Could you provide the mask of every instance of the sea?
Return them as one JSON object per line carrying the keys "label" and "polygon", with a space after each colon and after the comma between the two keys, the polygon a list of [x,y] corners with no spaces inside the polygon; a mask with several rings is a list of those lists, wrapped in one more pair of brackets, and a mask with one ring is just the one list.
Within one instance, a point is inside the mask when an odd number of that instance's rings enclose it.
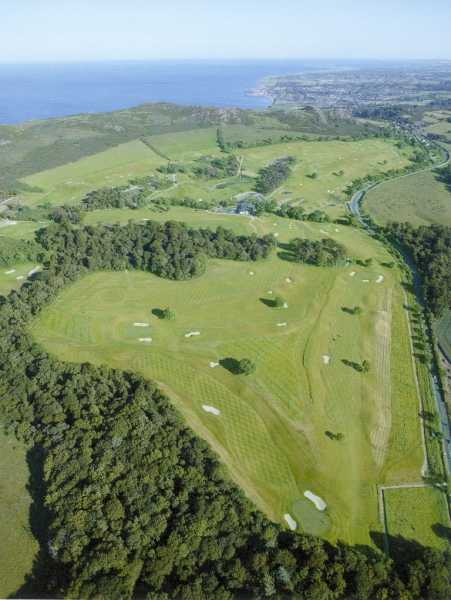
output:
{"label": "sea", "polygon": [[337,62],[314,60],[205,61],[129,61],[57,64],[0,64],[0,124],[16,124],[26,121],[84,113],[105,112],[152,102],[169,102],[184,105],[262,109],[271,104],[271,99],[249,94],[266,76],[292,74],[337,68]]}

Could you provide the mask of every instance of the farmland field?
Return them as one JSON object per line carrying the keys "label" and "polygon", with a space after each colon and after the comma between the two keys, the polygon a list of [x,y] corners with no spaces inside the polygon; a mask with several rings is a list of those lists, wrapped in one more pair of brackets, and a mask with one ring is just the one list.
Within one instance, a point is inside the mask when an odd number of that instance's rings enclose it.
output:
{"label": "farmland field", "polygon": [[[218,216],[242,231],[277,232],[281,242],[300,234],[317,239],[327,235],[343,242],[351,256],[375,259],[367,269],[354,264],[335,268],[318,268],[291,263],[276,255],[255,264],[210,259],[205,275],[191,281],[168,281],[143,272],[100,272],[89,275],[67,288],[32,324],[32,334],[43,346],[64,360],[100,364],[134,370],[158,382],[195,431],[212,445],[236,482],[272,519],[281,522],[287,512],[296,520],[299,530],[356,543],[371,543],[370,532],[379,529],[376,484],[400,479],[419,480],[423,457],[417,399],[412,377],[410,354],[398,272],[380,265],[390,257],[383,248],[358,229],[293,222],[287,219],[230,217]],[[234,374],[234,361],[246,357],[256,362],[257,371],[248,377]],[[326,501],[328,510],[320,512],[303,495],[308,489]],[[359,373],[342,362],[369,360],[372,367],[368,374]],[[156,311],[169,305],[176,313],[175,321],[159,320]],[[277,309],[267,305],[277,293],[285,299],[288,308]],[[352,315],[342,309],[357,305],[363,308],[361,315]],[[191,211],[193,225],[197,219],[205,225],[205,213]],[[343,433],[343,440],[332,440],[325,432]],[[205,406],[221,411],[219,415],[205,411]],[[441,517],[431,513],[432,522],[439,522]],[[200,335],[184,337],[195,331]]]}
{"label": "farmland field", "polygon": [[376,222],[383,225],[390,221],[410,221],[414,226],[429,225],[435,223],[451,225],[451,194],[446,188],[445,184],[438,182],[434,173],[428,171],[385,183],[369,191],[365,196],[364,207]]}

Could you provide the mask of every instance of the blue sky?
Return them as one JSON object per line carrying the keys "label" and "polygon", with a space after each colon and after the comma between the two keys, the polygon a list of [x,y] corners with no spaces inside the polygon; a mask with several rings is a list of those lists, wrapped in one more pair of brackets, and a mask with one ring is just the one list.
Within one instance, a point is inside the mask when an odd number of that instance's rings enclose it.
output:
{"label": "blue sky", "polygon": [[451,58],[451,0],[165,0],[0,0],[0,62],[12,62],[120,59],[241,58]]}

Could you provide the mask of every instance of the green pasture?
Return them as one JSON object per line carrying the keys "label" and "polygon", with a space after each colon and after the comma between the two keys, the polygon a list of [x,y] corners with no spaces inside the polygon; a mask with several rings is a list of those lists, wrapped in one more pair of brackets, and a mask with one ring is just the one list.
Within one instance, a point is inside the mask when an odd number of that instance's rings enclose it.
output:
{"label": "green pasture", "polygon": [[446,528],[442,524],[448,522],[446,496],[442,491],[429,487],[413,488],[389,489],[384,491],[387,531],[390,536],[401,536],[407,540],[415,540],[426,546],[444,549],[449,546],[449,532],[446,538]]}
{"label": "green pasture", "polygon": [[[283,522],[283,514],[290,513],[301,530],[355,543],[370,543],[369,532],[379,528],[376,484],[407,475],[419,479],[423,456],[416,443],[419,435],[417,397],[406,392],[397,396],[403,385],[412,389],[409,347],[392,334],[405,326],[397,271],[380,265],[390,257],[383,247],[353,228],[312,225],[280,219],[235,219],[239,227],[278,232],[281,242],[301,234],[311,237],[331,236],[342,241],[352,256],[375,258],[371,267],[365,269],[355,264],[338,268],[318,268],[287,262],[275,253],[265,261],[255,263],[209,260],[205,275],[191,281],[168,281],[143,272],[93,273],[65,289],[32,325],[31,330],[38,342],[64,360],[100,364],[136,371],[158,382],[195,431],[213,446],[234,479],[257,505],[276,521]],[[233,360],[250,357],[257,365],[256,373],[249,376],[233,374]],[[322,497],[329,507],[322,514],[303,496],[306,489]],[[373,368],[365,375],[342,363],[343,359],[359,362],[369,360]],[[162,321],[151,311],[169,306],[177,313],[174,321]],[[274,309],[267,304],[277,293],[285,298],[288,308]],[[361,305],[362,315],[349,315],[343,308]],[[331,440],[325,432],[343,433],[342,441]],[[219,409],[220,416],[204,411],[203,405]],[[205,225],[205,213],[190,212]],[[399,373],[399,383],[391,384],[392,373]],[[194,330],[201,335],[186,338]]]}
{"label": "green pasture", "polygon": [[369,191],[365,196],[364,207],[376,222],[383,225],[391,221],[407,221],[416,226],[423,225],[429,225],[434,223],[451,225],[451,194],[447,189],[444,183],[437,181],[435,173],[429,171],[419,173],[384,183]]}
{"label": "green pasture", "polygon": [[447,310],[440,319],[436,322],[436,333],[440,344],[443,349],[446,353],[449,359],[451,356],[451,310]]}
{"label": "green pasture", "polygon": [[8,436],[0,431],[0,533],[2,542],[0,546],[0,596],[5,599],[18,591],[24,585],[26,575],[31,573],[34,558],[38,551],[38,543],[30,529],[30,508],[32,501],[27,487],[29,475],[26,452],[26,448],[12,436]]}

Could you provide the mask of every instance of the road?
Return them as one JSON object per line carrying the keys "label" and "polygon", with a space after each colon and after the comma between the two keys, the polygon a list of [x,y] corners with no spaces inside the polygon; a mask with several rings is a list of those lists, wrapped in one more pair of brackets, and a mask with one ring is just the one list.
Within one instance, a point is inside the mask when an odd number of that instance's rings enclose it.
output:
{"label": "road", "polygon": [[[445,466],[448,476],[451,474],[451,428],[447,408],[444,397],[438,383],[437,375],[433,370],[430,374],[432,388],[440,421],[440,426],[443,437],[443,454]],[[447,149],[442,147],[446,154],[446,160],[439,164],[424,168],[417,171],[382,181],[374,184],[370,184],[355,193],[348,204],[349,210],[358,220],[371,236],[375,231],[365,221],[360,210],[362,201],[369,190],[388,182],[394,181],[403,178],[413,176],[419,173],[446,166],[450,161],[450,155]],[[411,270],[413,275],[415,293],[420,300],[420,277],[411,259],[403,253],[405,261]]]}

